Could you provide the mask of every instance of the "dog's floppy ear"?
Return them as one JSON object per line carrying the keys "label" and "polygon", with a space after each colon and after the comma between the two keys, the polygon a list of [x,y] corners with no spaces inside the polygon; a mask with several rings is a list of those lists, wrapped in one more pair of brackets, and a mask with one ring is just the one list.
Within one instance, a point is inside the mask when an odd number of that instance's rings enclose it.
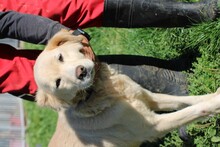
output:
{"label": "dog's floppy ear", "polygon": [[45,49],[46,50],[52,50],[63,44],[68,41],[77,42],[81,42],[83,38],[82,36],[77,36],[70,34],[72,33],[66,30],[62,29],[62,30],[55,34],[49,41]]}
{"label": "dog's floppy ear", "polygon": [[57,111],[62,107],[65,106],[64,102],[63,102],[55,97],[51,96],[51,95],[46,93],[42,90],[39,89],[36,95],[36,100],[38,105],[44,107],[48,107],[53,109]]}

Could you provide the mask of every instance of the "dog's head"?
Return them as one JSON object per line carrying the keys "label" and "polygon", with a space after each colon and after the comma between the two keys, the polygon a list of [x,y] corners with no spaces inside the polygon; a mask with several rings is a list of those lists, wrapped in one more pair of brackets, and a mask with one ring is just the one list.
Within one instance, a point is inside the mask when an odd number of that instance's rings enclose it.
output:
{"label": "dog's head", "polygon": [[83,50],[82,37],[74,36],[70,33],[66,31],[62,31],[53,36],[44,50],[39,56],[36,61],[34,68],[34,75],[38,88],[38,92],[36,97],[38,104],[45,106],[49,106],[56,109],[61,105],[66,104],[73,102],[76,97],[78,92],[86,89],[92,85],[94,76],[94,62],[90,59],[85,54]]}

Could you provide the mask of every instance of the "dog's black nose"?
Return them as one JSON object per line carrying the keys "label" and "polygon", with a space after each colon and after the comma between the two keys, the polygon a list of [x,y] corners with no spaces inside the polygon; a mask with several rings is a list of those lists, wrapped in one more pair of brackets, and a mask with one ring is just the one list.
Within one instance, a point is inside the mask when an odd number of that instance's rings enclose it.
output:
{"label": "dog's black nose", "polygon": [[76,77],[81,80],[83,80],[87,75],[87,70],[84,66],[80,65],[78,67],[77,65],[76,72]]}

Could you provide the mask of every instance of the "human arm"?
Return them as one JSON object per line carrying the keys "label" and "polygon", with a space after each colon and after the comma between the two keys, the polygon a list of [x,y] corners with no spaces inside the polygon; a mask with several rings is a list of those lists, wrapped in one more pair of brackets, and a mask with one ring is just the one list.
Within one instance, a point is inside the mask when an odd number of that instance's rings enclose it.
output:
{"label": "human arm", "polygon": [[0,38],[12,38],[32,43],[41,44],[46,44],[49,39],[57,32],[62,29],[65,29],[70,30],[70,29],[60,24],[59,22],[51,20],[50,19],[39,16],[34,15],[24,14],[12,11],[8,11],[6,12],[0,12]]}

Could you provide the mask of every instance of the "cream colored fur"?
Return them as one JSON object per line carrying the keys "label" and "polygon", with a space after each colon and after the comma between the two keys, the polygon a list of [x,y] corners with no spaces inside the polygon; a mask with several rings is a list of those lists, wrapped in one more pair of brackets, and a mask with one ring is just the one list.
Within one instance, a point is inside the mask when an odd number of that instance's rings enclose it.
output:
{"label": "cream colored fur", "polygon": [[[34,68],[36,81],[39,88],[37,95],[37,103],[42,106],[50,107],[58,112],[58,117],[57,127],[49,145],[51,147],[81,147],[85,146],[104,147],[114,147],[112,146],[125,147],[133,146],[138,147],[143,141],[154,141],[158,138],[163,136],[167,133],[172,130],[202,117],[212,114],[219,113],[220,107],[220,89],[216,93],[199,96],[175,96],[153,93],[137,84],[125,75],[118,74],[106,64],[101,64],[97,71],[95,64],[79,51],[82,49],[81,38],[72,36],[70,33],[62,31],[53,37],[37,60]],[[87,68],[88,74],[85,80],[80,80],[76,78],[76,67],[81,64]],[[169,110],[179,110],[171,113],[159,114],[154,111],[166,111]],[[93,91],[90,96],[86,98],[87,94],[86,89],[92,87]],[[59,85],[57,79],[61,79]],[[62,54],[63,60],[59,56]]]}

